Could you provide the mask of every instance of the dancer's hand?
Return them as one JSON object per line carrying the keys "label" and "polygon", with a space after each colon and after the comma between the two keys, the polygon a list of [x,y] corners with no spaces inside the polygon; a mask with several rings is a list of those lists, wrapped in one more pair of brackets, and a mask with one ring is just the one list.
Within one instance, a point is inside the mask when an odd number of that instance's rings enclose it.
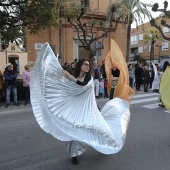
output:
{"label": "dancer's hand", "polygon": [[63,70],[61,71],[64,76],[70,80],[76,83],[77,81],[77,79],[70,74],[65,70]]}
{"label": "dancer's hand", "polygon": [[69,78],[71,75],[65,70],[63,70],[61,71],[63,75],[67,78]]}

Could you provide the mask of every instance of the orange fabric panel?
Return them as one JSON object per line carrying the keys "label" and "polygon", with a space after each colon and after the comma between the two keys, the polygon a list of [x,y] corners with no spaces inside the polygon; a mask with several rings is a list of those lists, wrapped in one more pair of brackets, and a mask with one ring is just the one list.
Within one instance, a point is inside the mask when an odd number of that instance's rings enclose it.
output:
{"label": "orange fabric panel", "polygon": [[130,101],[133,97],[135,95],[135,91],[129,86],[129,74],[127,66],[127,64],[121,51],[119,47],[113,39],[111,39],[111,45],[110,50],[105,58],[105,68],[108,80],[108,94],[110,93],[111,83],[111,75],[112,77],[111,69],[113,66],[120,70],[120,74],[117,85],[114,92],[114,97],[117,97],[126,100]]}

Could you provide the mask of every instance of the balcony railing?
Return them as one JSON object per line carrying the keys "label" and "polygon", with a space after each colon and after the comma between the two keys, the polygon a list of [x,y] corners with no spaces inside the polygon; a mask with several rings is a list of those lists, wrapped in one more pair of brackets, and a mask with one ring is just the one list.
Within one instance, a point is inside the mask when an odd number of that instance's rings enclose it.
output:
{"label": "balcony railing", "polygon": [[133,57],[137,55],[139,53],[132,53],[131,52],[130,57]]}
{"label": "balcony railing", "polygon": [[138,44],[138,41],[135,41],[131,42],[131,45],[135,45]]}

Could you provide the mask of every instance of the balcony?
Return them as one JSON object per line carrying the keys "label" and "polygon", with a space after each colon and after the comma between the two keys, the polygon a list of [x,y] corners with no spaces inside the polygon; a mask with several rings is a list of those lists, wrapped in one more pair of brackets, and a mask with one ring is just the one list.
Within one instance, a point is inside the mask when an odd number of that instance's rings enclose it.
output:
{"label": "balcony", "polygon": [[138,44],[138,41],[135,41],[131,42],[131,45],[135,45]]}
{"label": "balcony", "polygon": [[137,53],[131,53],[130,56],[131,59],[133,57],[139,54]]}

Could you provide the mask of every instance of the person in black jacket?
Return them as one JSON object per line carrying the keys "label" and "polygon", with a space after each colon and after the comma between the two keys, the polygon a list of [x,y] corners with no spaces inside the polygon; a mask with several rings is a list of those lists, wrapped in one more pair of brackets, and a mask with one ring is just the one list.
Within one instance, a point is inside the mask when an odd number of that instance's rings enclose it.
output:
{"label": "person in black jacket", "polygon": [[14,105],[19,106],[17,98],[17,88],[16,83],[17,73],[14,69],[13,71],[13,65],[10,63],[8,63],[4,72],[5,83],[6,93],[6,104],[5,108],[9,107],[10,105],[10,95],[11,91],[12,91],[14,99]]}
{"label": "person in black jacket", "polygon": [[142,75],[144,86],[144,92],[148,92],[147,88],[148,90],[148,86],[150,81],[150,75],[148,69],[147,65],[146,67],[145,65],[144,68]]}
{"label": "person in black jacket", "polygon": [[140,91],[140,87],[142,80],[142,75],[143,69],[141,64],[139,63],[137,68],[135,70],[135,75],[136,89],[138,91]]}

